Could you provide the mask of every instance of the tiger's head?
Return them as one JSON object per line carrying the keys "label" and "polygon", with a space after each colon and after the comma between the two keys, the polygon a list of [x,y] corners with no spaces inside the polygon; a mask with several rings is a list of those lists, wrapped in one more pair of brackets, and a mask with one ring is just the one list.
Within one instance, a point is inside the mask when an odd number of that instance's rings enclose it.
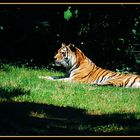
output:
{"label": "tiger's head", "polygon": [[62,67],[70,68],[75,64],[76,60],[76,50],[77,48],[72,44],[67,45],[63,43],[62,43],[61,47],[58,51],[54,58],[55,60],[56,65],[59,66],[64,66]]}

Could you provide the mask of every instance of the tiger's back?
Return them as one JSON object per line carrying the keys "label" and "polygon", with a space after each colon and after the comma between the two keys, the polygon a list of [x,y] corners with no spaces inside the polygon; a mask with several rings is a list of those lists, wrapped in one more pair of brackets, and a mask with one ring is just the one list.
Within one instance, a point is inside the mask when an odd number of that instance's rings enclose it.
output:
{"label": "tiger's back", "polygon": [[108,85],[124,87],[140,87],[140,77],[139,75],[129,74],[118,73],[98,67],[90,60],[87,57],[81,65],[80,65],[78,69],[76,69],[72,74],[71,72],[71,77],[73,77],[74,81],[77,81],[82,83],[86,83],[100,85]]}

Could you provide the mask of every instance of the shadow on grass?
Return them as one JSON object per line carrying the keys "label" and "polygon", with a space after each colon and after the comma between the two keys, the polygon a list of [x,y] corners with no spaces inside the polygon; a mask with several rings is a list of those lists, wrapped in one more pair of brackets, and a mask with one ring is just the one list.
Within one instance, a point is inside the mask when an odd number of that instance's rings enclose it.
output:
{"label": "shadow on grass", "polygon": [[11,87],[3,88],[1,86],[0,91],[0,98],[8,100],[8,101],[12,100],[13,97],[19,96],[31,93],[28,91],[26,91],[20,88],[15,88]]}
{"label": "shadow on grass", "polygon": [[0,135],[9,136],[16,135],[29,136],[49,136],[47,135],[56,136],[60,136],[58,135],[65,136],[77,136],[75,135],[82,136],[87,135],[91,136],[104,135],[139,135],[140,133],[140,120],[135,118],[135,114],[117,114],[117,113],[106,115],[91,115],[87,114],[85,110],[73,108],[71,107],[60,107],[52,105],[41,104],[37,103],[21,102],[15,102],[10,99],[11,97],[26,94],[28,93],[18,90],[20,89],[15,89],[14,94],[13,96],[9,97],[7,97],[13,93],[6,92],[6,90],[0,89],[0,93],[4,94],[7,96],[1,95],[0,96],[1,98],[5,98],[9,99],[5,102],[1,102],[0,105]]}

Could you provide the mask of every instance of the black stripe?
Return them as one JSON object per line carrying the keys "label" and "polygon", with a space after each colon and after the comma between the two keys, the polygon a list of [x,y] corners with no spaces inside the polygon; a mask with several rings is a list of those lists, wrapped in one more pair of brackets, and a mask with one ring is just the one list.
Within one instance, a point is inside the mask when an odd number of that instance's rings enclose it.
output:
{"label": "black stripe", "polygon": [[[85,76],[81,78],[83,79],[91,74],[93,71],[92,70]],[[90,78],[89,76],[88,80]]]}
{"label": "black stripe", "polygon": [[112,77],[116,76],[117,73],[114,73],[114,74],[108,77],[108,78],[112,78]]}
{"label": "black stripe", "polygon": [[131,84],[130,86],[132,87],[132,86],[135,82],[137,78],[138,80],[138,77],[135,77],[135,78]]}
{"label": "black stripe", "polygon": [[127,79],[124,84],[126,84],[122,86],[128,86],[126,85],[130,82],[128,81],[133,77],[131,77]]}
{"label": "black stripe", "polygon": [[100,81],[101,83],[102,81],[108,73],[106,73],[104,76],[103,73],[106,72],[108,71],[107,70],[103,72],[102,75],[103,75]]}
{"label": "black stripe", "polygon": [[[82,77],[82,79],[90,75],[92,74],[90,73],[93,73],[96,66],[94,63],[92,70],[91,71],[91,72],[86,75],[87,76]],[[95,71],[96,71],[100,68],[97,67]],[[88,81],[90,77],[88,77],[87,81]]]}
{"label": "black stripe", "polygon": [[[98,79],[97,80],[99,80],[101,76],[102,78],[100,81],[102,81],[103,79],[108,73],[107,73],[104,76],[103,73],[107,72],[107,70],[102,70],[101,72],[98,73],[95,79],[98,77]],[[100,76],[99,76],[100,73]],[[102,71],[103,71],[103,72]],[[102,73],[101,72],[102,72]],[[103,76],[102,75],[103,75]],[[98,76],[99,76],[99,77]]]}

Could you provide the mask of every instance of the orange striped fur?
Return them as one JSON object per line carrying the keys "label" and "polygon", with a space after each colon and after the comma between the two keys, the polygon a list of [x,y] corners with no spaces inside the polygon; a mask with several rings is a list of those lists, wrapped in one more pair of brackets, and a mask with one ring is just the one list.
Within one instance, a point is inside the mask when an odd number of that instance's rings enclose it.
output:
{"label": "orange striped fur", "polygon": [[[87,57],[85,55],[80,49],[71,44],[67,45],[63,43],[62,44],[62,45],[58,52],[55,56],[55,61],[57,65],[60,65],[66,67],[69,75],[69,77],[60,79],[58,80],[71,81],[77,81],[77,82],[93,84],[100,85],[109,85],[123,87],[132,87],[139,88],[140,86],[140,76],[132,74],[127,74],[117,73],[109,70],[103,69],[97,66]],[[49,79],[51,79],[50,77]]]}

